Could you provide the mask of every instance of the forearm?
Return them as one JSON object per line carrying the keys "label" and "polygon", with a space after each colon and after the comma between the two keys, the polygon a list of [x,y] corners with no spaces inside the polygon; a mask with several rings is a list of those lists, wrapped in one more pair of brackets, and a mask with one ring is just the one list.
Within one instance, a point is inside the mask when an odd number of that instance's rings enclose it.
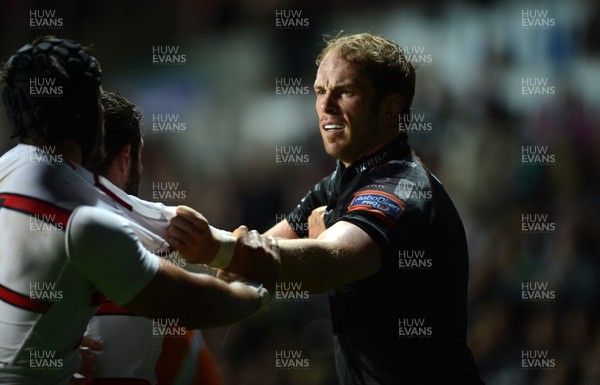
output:
{"label": "forearm", "polygon": [[348,277],[343,268],[339,268],[342,263],[351,259],[349,253],[338,247],[333,243],[324,241],[304,239],[302,240],[279,240],[281,263],[281,276],[280,281],[287,282],[301,282],[303,289],[316,294],[326,292],[342,286],[348,282]]}
{"label": "forearm", "polygon": [[317,239],[279,240],[282,273],[280,281],[301,282],[303,289],[313,293],[321,293],[342,287],[350,283],[355,282],[375,274],[381,268],[381,259],[378,247],[363,230],[347,222],[340,221],[324,232]]}
{"label": "forearm", "polygon": [[144,248],[132,229],[129,221],[109,211],[93,207],[81,206],[73,212],[66,229],[66,248],[71,263],[101,291],[116,303],[135,313],[151,318],[162,318],[177,319],[182,325],[197,328],[215,327],[233,323],[254,313],[260,307],[260,296],[255,290],[239,283],[232,286],[207,275],[188,273],[171,263],[152,254]]}
{"label": "forearm", "polygon": [[278,239],[298,239],[298,236],[286,220],[284,219],[262,234],[268,236],[272,236]]}
{"label": "forearm", "polygon": [[229,284],[207,275],[185,273],[192,276],[189,282],[184,280],[180,291],[184,293],[179,300],[169,301],[179,312],[182,322],[192,327],[202,329],[227,325],[237,322],[253,314],[260,308],[260,298],[254,290],[242,283],[235,283]]}
{"label": "forearm", "polygon": [[227,284],[208,275],[188,273],[174,266],[162,266],[156,276],[143,291],[143,295],[138,295],[124,307],[149,318],[167,318],[176,319],[185,326],[191,328],[207,328],[223,326],[237,322],[251,315],[257,311],[260,305],[260,298],[256,291],[242,283]]}

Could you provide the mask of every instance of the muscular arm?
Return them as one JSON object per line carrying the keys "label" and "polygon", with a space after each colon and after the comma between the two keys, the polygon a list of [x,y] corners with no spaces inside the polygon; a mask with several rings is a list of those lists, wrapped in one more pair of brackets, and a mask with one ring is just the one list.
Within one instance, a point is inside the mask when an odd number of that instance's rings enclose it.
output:
{"label": "muscular arm", "polygon": [[256,291],[242,283],[227,284],[209,276],[189,273],[155,256],[143,247],[127,220],[109,211],[97,208],[81,206],[73,213],[67,227],[66,243],[69,259],[94,286],[114,302],[138,314],[153,318],[177,318],[181,324],[191,328],[202,328],[220,326],[235,322],[255,312],[260,307],[260,298]]}
{"label": "muscular arm", "polygon": [[[302,282],[302,288],[313,293],[322,293],[368,277],[376,273],[380,269],[381,259],[379,248],[366,232],[354,224],[344,221],[339,221],[325,231],[316,239],[279,239],[281,262],[281,281]],[[289,238],[291,233],[295,238],[295,233],[289,224],[284,220],[276,225],[265,233],[276,237]]]}
{"label": "muscular arm", "polygon": [[159,269],[153,279],[131,300],[124,305],[125,309],[150,318],[174,318],[180,320],[183,325],[192,328],[206,328],[222,326],[237,322],[251,315],[259,309],[260,299],[256,291],[241,283],[236,282],[229,284],[207,275],[189,273],[173,265],[161,262]]}
{"label": "muscular arm", "polygon": [[273,236],[277,238],[290,239],[297,239],[298,237],[296,233],[292,228],[285,218],[263,234],[269,236]]}
{"label": "muscular arm", "polygon": [[[203,260],[206,255],[204,245],[207,238],[209,243],[214,242],[213,230],[209,230],[208,223],[200,213],[188,207],[179,206],[177,210],[177,216],[172,219],[167,238],[170,244],[182,254],[183,258],[194,263],[210,263],[210,266],[215,266],[214,262],[218,259],[223,247],[226,246],[225,251],[218,262],[218,268],[226,268],[232,272],[242,273],[249,280],[262,283],[267,290],[272,290],[280,273],[279,253],[277,243],[273,237],[260,236],[256,230],[249,231],[245,226],[241,226],[233,232],[219,237],[230,238],[228,242],[221,238],[219,251],[216,257],[212,256],[211,261]],[[219,232],[226,233],[221,230],[214,229]]]}

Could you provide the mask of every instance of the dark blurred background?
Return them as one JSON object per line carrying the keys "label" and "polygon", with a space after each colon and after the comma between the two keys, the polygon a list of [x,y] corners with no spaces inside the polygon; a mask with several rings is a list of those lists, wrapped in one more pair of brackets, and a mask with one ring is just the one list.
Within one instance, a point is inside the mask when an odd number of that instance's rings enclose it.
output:
{"label": "dark blurred background", "polygon": [[[0,1],[0,6],[0,55],[1,61],[39,34],[55,34],[93,46],[102,65],[104,89],[121,92],[139,105],[144,115],[145,147],[141,197],[152,201],[161,195],[168,204],[187,204],[201,211],[213,225],[232,230],[242,223],[264,231],[292,209],[309,187],[330,172],[335,163],[324,155],[318,133],[312,86],[316,69],[314,61],[323,44],[323,33],[367,31],[387,36],[412,53],[418,72],[413,112],[428,129],[409,133],[409,141],[430,169],[442,180],[463,218],[470,247],[469,342],[487,384],[595,385],[600,384],[599,217],[600,73],[600,2],[591,0],[535,1],[365,1],[203,0],[157,1]],[[327,297],[314,295],[308,301],[277,301],[269,312],[228,328],[205,331],[205,336],[225,385],[334,385],[335,379]],[[276,352],[299,352],[310,364],[305,369],[276,367]],[[547,369],[531,368],[522,362],[523,354],[534,351],[552,360]],[[4,113],[0,115],[0,147],[3,151],[14,145]],[[302,155],[302,162],[282,162],[276,152],[293,150]],[[523,158],[524,151],[546,151],[547,159]],[[546,299],[523,300],[531,291],[531,282]],[[157,63],[152,50],[169,59],[180,63]],[[296,87],[286,94],[277,85],[294,83]]]}

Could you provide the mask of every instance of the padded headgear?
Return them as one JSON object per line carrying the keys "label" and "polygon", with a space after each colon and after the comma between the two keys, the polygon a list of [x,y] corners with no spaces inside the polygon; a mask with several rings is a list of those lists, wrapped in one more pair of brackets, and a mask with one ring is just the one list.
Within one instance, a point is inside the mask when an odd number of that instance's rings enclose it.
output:
{"label": "padded headgear", "polygon": [[[6,63],[4,67],[5,86],[2,92],[2,97],[8,116],[13,128],[13,137],[26,138],[39,138],[51,144],[66,140],[74,140],[81,145],[83,154],[88,153],[94,148],[98,129],[98,92],[101,80],[101,72],[97,60],[83,49],[81,45],[71,40],[48,37],[42,37],[20,48]],[[49,92],[41,85],[51,85],[54,93]]]}

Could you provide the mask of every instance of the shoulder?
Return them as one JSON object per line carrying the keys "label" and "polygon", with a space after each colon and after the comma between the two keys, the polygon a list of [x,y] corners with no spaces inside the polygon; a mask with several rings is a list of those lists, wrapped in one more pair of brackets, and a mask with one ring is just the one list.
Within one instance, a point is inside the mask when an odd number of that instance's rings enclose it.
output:
{"label": "shoulder", "polygon": [[413,156],[403,159],[393,159],[374,167],[362,177],[360,181],[355,187],[348,210],[364,209],[367,204],[371,210],[385,210],[387,215],[391,219],[397,219],[403,211],[426,211],[430,209],[433,196],[428,170]]}
{"label": "shoulder", "polygon": [[394,159],[386,162],[374,168],[363,177],[358,187],[361,190],[372,190],[383,191],[393,195],[404,201],[408,201],[414,198],[414,192],[419,191],[427,191],[431,190],[431,186],[430,175],[424,165],[415,157],[411,157],[404,159]]}

